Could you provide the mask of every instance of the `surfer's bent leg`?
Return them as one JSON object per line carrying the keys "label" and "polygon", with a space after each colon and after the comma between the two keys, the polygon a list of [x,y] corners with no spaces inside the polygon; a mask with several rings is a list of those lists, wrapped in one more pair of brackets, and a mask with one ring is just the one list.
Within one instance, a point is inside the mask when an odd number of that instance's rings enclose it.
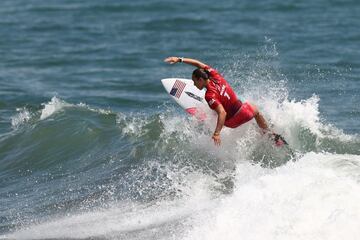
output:
{"label": "surfer's bent leg", "polygon": [[287,144],[287,143],[282,136],[271,131],[268,126],[267,122],[256,106],[249,103],[250,102],[245,102],[234,116],[227,120],[226,120],[224,125],[231,128],[235,128],[249,121],[253,118],[254,118],[264,134],[269,134],[270,139],[271,139],[275,142],[276,146],[288,145]]}
{"label": "surfer's bent leg", "polygon": [[265,131],[269,131],[269,128],[267,123],[265,119],[262,114],[258,111],[258,108],[254,105],[251,104],[251,105],[254,110],[254,117],[258,125],[261,129]]}
{"label": "surfer's bent leg", "polygon": [[252,105],[255,114],[254,117],[258,125],[262,130],[264,134],[269,134],[270,139],[271,139],[275,142],[276,146],[281,146],[285,144],[286,145],[288,144],[285,140],[281,135],[277,134],[269,129],[268,125],[265,119],[262,115],[258,110],[256,106]]}

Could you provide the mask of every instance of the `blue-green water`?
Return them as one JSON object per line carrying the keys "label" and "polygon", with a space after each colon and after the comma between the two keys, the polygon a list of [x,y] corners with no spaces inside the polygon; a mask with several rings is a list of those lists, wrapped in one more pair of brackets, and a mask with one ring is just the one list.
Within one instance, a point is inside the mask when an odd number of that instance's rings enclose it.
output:
{"label": "blue-green water", "polygon": [[[360,125],[360,46],[360,1],[346,1],[208,1],[72,1],[2,0],[0,5],[0,238],[11,239],[292,239],[355,239],[359,235],[360,209]],[[184,113],[169,97],[162,87],[160,79],[170,77],[190,78],[193,67],[180,64],[169,66],[162,61],[166,56],[182,56],[200,59],[220,70],[238,94],[257,104],[276,130],[283,134],[297,154],[297,161],[286,162],[259,132],[253,121],[235,130],[225,129],[222,135],[223,143],[220,148],[214,148],[208,131]]]}

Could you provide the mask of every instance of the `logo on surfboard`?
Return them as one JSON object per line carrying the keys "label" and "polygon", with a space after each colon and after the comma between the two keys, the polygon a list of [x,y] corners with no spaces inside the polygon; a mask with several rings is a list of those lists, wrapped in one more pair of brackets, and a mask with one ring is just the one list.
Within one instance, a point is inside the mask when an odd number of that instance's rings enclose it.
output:
{"label": "logo on surfboard", "polygon": [[204,100],[202,98],[190,92],[185,92],[189,97],[193,98],[198,101],[202,102]]}
{"label": "logo on surfboard", "polygon": [[171,95],[177,98],[181,98],[180,97],[186,85],[185,83],[179,80],[176,80],[170,92],[170,96]]}

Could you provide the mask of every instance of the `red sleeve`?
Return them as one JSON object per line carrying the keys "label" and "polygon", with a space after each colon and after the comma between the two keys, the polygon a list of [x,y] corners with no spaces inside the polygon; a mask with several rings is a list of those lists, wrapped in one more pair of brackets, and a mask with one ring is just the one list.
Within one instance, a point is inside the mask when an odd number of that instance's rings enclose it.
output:
{"label": "red sleeve", "polygon": [[208,104],[211,109],[215,109],[221,104],[219,100],[216,96],[216,94],[212,93],[206,93],[205,98]]}

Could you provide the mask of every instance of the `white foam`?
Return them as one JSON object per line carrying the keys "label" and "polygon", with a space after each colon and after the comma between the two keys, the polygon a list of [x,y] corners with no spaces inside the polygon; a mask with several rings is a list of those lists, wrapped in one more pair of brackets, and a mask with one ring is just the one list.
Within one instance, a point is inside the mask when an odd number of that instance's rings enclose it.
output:
{"label": "white foam", "polygon": [[72,105],[54,96],[51,100],[51,101],[45,104],[41,104],[45,107],[41,110],[41,113],[40,120],[43,120],[47,118],[53,114],[59,111],[63,108],[65,107],[72,106]]}
{"label": "white foam", "polygon": [[81,102],[78,104],[75,105],[82,108],[85,108],[91,111],[96,112],[98,113],[107,115],[113,113],[110,109],[103,109],[99,108],[101,109],[94,108],[84,103]]}
{"label": "white foam", "polygon": [[50,102],[42,104],[44,107],[41,111],[40,121],[41,120],[43,120],[49,117],[55,113],[67,107],[77,107],[86,109],[90,111],[95,112],[102,114],[112,114],[111,110],[99,109],[93,108],[84,103],[79,103],[75,105],[74,104],[68,103],[61,99],[55,96],[50,100]]}
{"label": "white foam", "polygon": [[185,239],[204,239],[208,240],[215,239],[245,239],[259,240],[272,239],[315,239],[319,240],[344,239],[358,239],[360,232],[359,224],[360,220],[360,186],[350,173],[340,171],[330,163],[339,158],[351,160],[360,163],[360,157],[352,155],[337,155],[308,153],[298,162],[289,164],[280,168],[266,172],[254,167],[242,169],[239,165],[237,178],[236,189],[233,195],[225,199],[214,209],[205,218],[201,217],[194,221],[194,228],[190,231]]}
{"label": "white foam", "polygon": [[17,128],[24,123],[30,120],[31,116],[31,113],[25,108],[19,108],[15,110],[18,112],[15,116],[11,117],[11,124],[13,129],[15,129]]}
{"label": "white foam", "polygon": [[122,130],[123,134],[127,134],[134,135],[138,137],[147,133],[149,131],[144,128],[145,125],[149,123],[149,118],[143,115],[138,115],[134,114],[129,116],[122,113],[118,113],[117,116],[116,121],[118,124],[123,123]]}
{"label": "white foam", "polygon": [[270,98],[264,98],[260,99],[255,103],[258,105],[261,112],[272,126],[274,131],[283,135],[289,144],[293,146],[299,146],[299,136],[303,130],[307,130],[316,137],[317,141],[324,138],[333,139],[338,139],[345,142],[348,141],[353,141],[359,137],[356,135],[345,134],[342,130],[337,128],[323,119],[319,110],[320,98],[316,95],[314,95],[308,99],[297,101],[295,99],[289,100],[285,99],[280,102],[276,99]]}

